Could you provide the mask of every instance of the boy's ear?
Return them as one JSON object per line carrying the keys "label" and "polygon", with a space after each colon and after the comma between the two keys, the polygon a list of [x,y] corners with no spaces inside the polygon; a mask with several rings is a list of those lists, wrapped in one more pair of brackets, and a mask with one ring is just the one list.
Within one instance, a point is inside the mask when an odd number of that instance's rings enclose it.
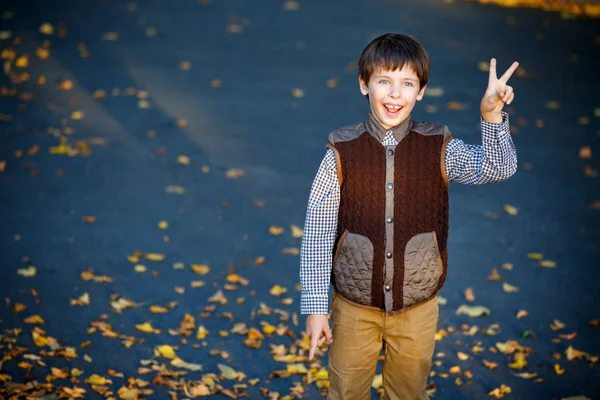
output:
{"label": "boy's ear", "polygon": [[419,101],[424,97],[424,95],[427,85],[424,85],[419,92],[419,93],[416,98],[418,102]]}
{"label": "boy's ear", "polygon": [[364,81],[361,75],[358,77],[360,89],[361,93],[365,96],[368,95],[368,89],[367,85]]}

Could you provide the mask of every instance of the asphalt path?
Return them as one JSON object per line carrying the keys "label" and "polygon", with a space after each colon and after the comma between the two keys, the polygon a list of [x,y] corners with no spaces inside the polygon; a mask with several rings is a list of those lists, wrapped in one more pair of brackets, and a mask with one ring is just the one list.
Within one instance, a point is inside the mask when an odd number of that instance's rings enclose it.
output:
{"label": "asphalt path", "polygon": [[[108,377],[110,368],[124,374],[125,378],[111,377],[115,391],[131,376],[151,381],[153,374],[139,375],[140,360],[155,359],[154,347],[170,343],[184,361],[203,364],[204,372],[190,372],[186,379],[197,380],[223,363],[261,382],[247,389],[249,398],[263,398],[260,387],[286,395],[303,374],[271,379],[270,372],[287,368],[270,354],[269,344],[291,345],[302,335],[304,316],[295,325],[291,315],[299,313],[298,256],[281,253],[284,248],[299,248],[301,239],[291,236],[291,224],[302,227],[308,194],[330,130],[364,119],[369,107],[358,91],[355,63],[362,48],[375,36],[390,31],[414,34],[422,40],[431,57],[430,93],[413,111],[413,119],[446,123],[455,136],[473,144],[480,143],[478,104],[487,83],[487,73],[479,64],[496,56],[500,72],[516,60],[522,67],[511,80],[517,97],[509,109],[520,170],[506,182],[478,187],[451,185],[451,224],[448,280],[440,293],[448,302],[440,308],[439,328],[449,333],[437,343],[432,387],[438,399],[488,398],[488,393],[504,384],[513,389],[506,399],[556,399],[578,395],[600,399],[600,372],[592,357],[600,355],[600,328],[589,323],[600,318],[599,211],[591,206],[600,196],[597,173],[600,130],[598,87],[600,32],[597,20],[570,19],[536,9],[503,8],[464,1],[300,1],[298,10],[287,9],[284,1],[213,0],[77,1],[14,1],[3,2],[1,28],[13,35],[0,41],[0,46],[30,58],[27,67],[5,66],[0,101],[0,160],[6,163],[0,175],[0,273],[2,353],[6,355],[16,328],[23,330],[16,343],[39,355],[25,318],[40,314],[46,334],[77,350],[78,358],[44,357],[47,368],[36,366],[26,379],[21,357],[1,363],[0,372],[22,383],[34,377],[42,383],[50,367],[82,369],[81,384],[90,399],[100,398],[83,379],[94,373]],[[271,335],[258,351],[244,346],[240,335],[218,336],[238,321],[262,329],[263,320],[278,325],[280,314],[260,315],[260,304],[290,312],[290,320],[284,322],[297,337]],[[169,335],[188,313],[209,330],[205,348],[200,340]],[[488,350],[510,339],[532,350],[522,371],[510,368],[514,355]],[[129,349],[118,340],[87,331],[94,320],[110,323],[114,331],[139,339]],[[56,129],[69,145],[90,141],[91,155],[52,155],[50,149],[58,144]],[[475,318],[455,313],[462,304],[487,306],[492,314]],[[200,316],[218,289],[230,299],[205,318]],[[111,295],[144,304],[118,313],[110,306]],[[235,291],[225,290],[226,276],[235,272],[251,282]],[[274,285],[286,287],[293,304],[285,305],[269,292]],[[506,293],[501,282],[486,279],[494,267],[518,292]],[[80,274],[89,269],[112,278],[112,282],[83,281]],[[164,254],[164,261],[127,260],[135,252]],[[161,334],[140,333],[134,325],[149,321]],[[178,302],[166,314],[153,314],[147,307]],[[591,358],[566,359],[568,346],[589,354]],[[151,385],[156,393],[145,398],[171,398],[165,386]],[[316,384],[304,384],[304,398],[319,398]],[[206,276],[193,274],[191,264],[207,264],[211,270]],[[88,292],[91,304],[74,307],[70,302]],[[541,267],[530,252],[556,263],[554,268]],[[49,40],[49,56],[43,60],[34,52]],[[56,29],[53,35],[43,35],[38,29],[46,21]],[[35,265],[36,276],[24,277],[17,270]],[[32,78],[16,83],[8,78],[25,71]],[[208,354],[212,348],[229,352],[229,358]],[[227,177],[231,168],[245,171],[242,177]],[[190,288],[190,280],[205,280],[205,287]],[[476,300],[466,301],[464,291],[472,287]],[[183,195],[167,191],[169,185],[186,189]],[[270,226],[284,227],[283,235],[269,233]],[[591,148],[591,158],[580,157],[581,147]],[[523,372],[538,373],[529,380],[514,375]],[[561,330],[550,329],[556,319],[566,325]],[[58,86],[67,79],[74,84],[68,91]],[[73,386],[66,379],[54,381],[55,386]],[[487,369],[482,360],[499,363],[495,369]],[[94,93],[102,88],[107,97],[95,100]],[[473,336],[462,334],[473,326],[480,328]],[[517,208],[516,216],[505,211],[505,204]],[[25,304],[26,310],[15,313],[15,303]],[[147,272],[136,272],[135,264],[145,264]],[[528,316],[516,319],[518,310],[527,310]],[[72,119],[74,110],[83,112],[82,119]],[[188,156],[189,164],[177,162],[180,155]],[[460,366],[460,374],[449,373],[451,366]],[[159,221],[168,221],[168,229],[159,229]],[[326,366],[326,352],[318,360]],[[460,361],[458,351],[470,356]],[[476,344],[485,351],[472,352]]]}

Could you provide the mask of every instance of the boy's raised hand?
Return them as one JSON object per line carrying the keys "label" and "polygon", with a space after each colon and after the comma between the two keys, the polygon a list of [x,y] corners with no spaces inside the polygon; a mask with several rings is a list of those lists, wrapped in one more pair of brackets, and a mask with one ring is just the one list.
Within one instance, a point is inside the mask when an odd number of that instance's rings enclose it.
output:
{"label": "boy's raised hand", "polygon": [[313,359],[317,347],[322,345],[326,341],[331,344],[332,340],[332,332],[329,325],[328,315],[324,314],[312,314],[307,316],[306,327],[307,335],[311,338],[311,342],[309,354],[309,360]]}
{"label": "boy's raised hand", "polygon": [[500,123],[502,122],[502,117],[501,113],[504,103],[509,104],[514,100],[514,92],[512,87],[506,84],[507,82],[519,65],[519,62],[514,62],[504,74],[499,78],[497,77],[496,68],[496,59],[492,58],[490,62],[488,86],[481,101],[480,108],[482,118],[486,121]]}

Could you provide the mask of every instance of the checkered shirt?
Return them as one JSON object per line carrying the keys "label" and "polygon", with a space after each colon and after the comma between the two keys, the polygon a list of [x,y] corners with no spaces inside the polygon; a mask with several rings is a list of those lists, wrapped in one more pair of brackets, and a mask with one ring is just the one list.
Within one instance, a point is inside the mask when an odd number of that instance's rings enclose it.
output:
{"label": "checkered shirt", "polygon": [[[340,188],[337,173],[335,153],[328,149],[321,163],[311,188],[307,209],[300,258],[301,314],[327,314],[329,307],[328,296],[332,263],[332,252],[337,232],[337,222],[340,199]],[[472,185],[478,185],[507,180],[517,170],[517,153],[510,134],[508,115],[503,111],[503,123],[491,123],[481,120],[482,145],[470,145],[457,138],[451,139],[446,148],[445,157],[445,168],[449,181]],[[387,133],[382,144],[386,146],[394,146],[398,144],[393,134]]]}

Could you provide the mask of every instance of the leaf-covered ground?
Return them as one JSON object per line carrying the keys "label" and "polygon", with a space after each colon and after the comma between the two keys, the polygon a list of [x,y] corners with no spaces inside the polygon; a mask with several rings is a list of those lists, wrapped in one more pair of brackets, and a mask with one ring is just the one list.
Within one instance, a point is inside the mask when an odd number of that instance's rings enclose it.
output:
{"label": "leaf-covered ground", "polygon": [[[77,0],[51,2],[15,0],[1,3],[0,42],[3,69],[0,93],[0,297],[0,399],[112,398],[129,399],[181,399],[197,397],[271,399],[318,398],[327,391],[326,346],[312,363],[306,358],[309,341],[303,336],[304,317],[299,315],[298,256],[307,197],[329,130],[364,118],[367,109],[356,83],[356,57],[372,37],[391,30],[419,35],[431,54],[432,70],[427,96],[416,108],[412,118],[442,122],[466,142],[478,143],[478,104],[486,83],[489,58],[497,57],[500,69],[517,59],[521,66],[513,78],[517,99],[509,109],[520,169],[508,182],[480,187],[451,186],[450,271],[441,295],[439,331],[429,389],[434,398],[451,399],[500,397],[518,399],[600,398],[600,311],[598,146],[600,139],[599,62],[600,30],[596,22],[578,14],[440,0],[371,2],[352,0],[341,2],[214,0],[158,1]],[[380,374],[373,379],[373,399],[383,392]]]}

